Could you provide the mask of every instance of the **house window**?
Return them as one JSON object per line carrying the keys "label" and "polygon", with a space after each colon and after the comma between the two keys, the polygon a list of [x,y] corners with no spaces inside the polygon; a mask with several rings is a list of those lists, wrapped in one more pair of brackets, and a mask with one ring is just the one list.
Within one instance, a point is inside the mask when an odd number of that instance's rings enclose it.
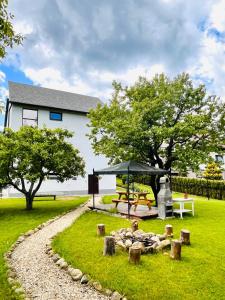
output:
{"label": "house window", "polygon": [[215,161],[221,163],[223,163],[224,162],[223,157],[222,155],[215,155]]}
{"label": "house window", "polygon": [[62,113],[56,112],[50,112],[50,120],[61,121],[62,121]]}
{"label": "house window", "polygon": [[38,111],[33,109],[23,109],[22,121],[22,125],[25,126],[25,125],[30,126],[37,126],[38,124]]}

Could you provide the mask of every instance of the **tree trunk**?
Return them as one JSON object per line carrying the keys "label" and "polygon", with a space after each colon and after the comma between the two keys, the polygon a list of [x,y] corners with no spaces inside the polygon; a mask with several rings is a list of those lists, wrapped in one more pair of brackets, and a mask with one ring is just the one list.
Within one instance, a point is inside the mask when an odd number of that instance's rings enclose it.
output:
{"label": "tree trunk", "polygon": [[180,239],[182,244],[186,245],[190,245],[190,231],[183,229],[181,231]]}
{"label": "tree trunk", "polygon": [[115,238],[111,236],[106,236],[104,240],[104,246],[103,255],[109,255],[111,256],[115,254]]}
{"label": "tree trunk", "polygon": [[132,263],[136,264],[140,263],[141,252],[141,248],[137,246],[133,246],[129,248],[129,262]]}
{"label": "tree trunk", "polygon": [[178,260],[182,259],[181,258],[181,241],[177,240],[173,240],[172,242],[171,249],[171,253],[170,255],[171,259]]}
{"label": "tree trunk", "polygon": [[105,224],[98,224],[97,227],[97,235],[100,236],[104,236],[105,234]]}
{"label": "tree trunk", "polygon": [[157,190],[156,175],[155,177],[154,175],[150,177],[150,185],[152,189],[156,203],[156,206],[158,206],[157,197],[158,192]]}
{"label": "tree trunk", "polygon": [[33,198],[30,194],[27,194],[26,197],[26,210],[32,210],[33,206],[33,200],[34,196]]}

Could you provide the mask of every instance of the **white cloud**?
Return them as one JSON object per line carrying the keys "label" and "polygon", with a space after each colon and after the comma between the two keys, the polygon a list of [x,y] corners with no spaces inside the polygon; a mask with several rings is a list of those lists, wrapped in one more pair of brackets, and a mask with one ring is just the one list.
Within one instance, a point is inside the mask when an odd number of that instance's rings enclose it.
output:
{"label": "white cloud", "polygon": [[225,31],[225,0],[221,0],[219,1],[217,0],[213,6],[212,5],[212,10],[210,16],[209,21],[211,24],[211,26],[222,32]]}
{"label": "white cloud", "polygon": [[[12,64],[23,71],[34,83],[47,87],[94,95],[107,99],[111,92],[111,81],[116,80],[121,81],[125,84],[133,84],[141,74],[150,78],[156,73],[165,72],[171,76],[175,75],[179,72],[189,71],[196,82],[206,82],[211,91],[225,96],[223,80],[225,76],[225,50],[223,42],[208,33],[213,29],[218,29],[221,33],[225,31],[225,0],[198,0],[182,1],[178,0],[138,1],[133,0],[125,1],[114,0],[104,1],[94,0],[90,1],[58,0],[41,0],[33,2],[31,7],[29,0],[15,0],[11,9],[15,16],[16,30],[26,35],[24,46],[9,51],[8,64]],[[205,27],[203,31],[201,28],[203,23]]]}

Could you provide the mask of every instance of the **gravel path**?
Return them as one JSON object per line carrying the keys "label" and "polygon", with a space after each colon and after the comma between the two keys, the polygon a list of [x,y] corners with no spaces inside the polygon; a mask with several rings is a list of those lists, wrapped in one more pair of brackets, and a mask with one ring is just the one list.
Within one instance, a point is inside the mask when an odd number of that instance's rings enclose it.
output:
{"label": "gravel path", "polygon": [[63,216],[59,219],[48,225],[39,231],[27,238],[13,251],[11,262],[13,267],[16,269],[17,275],[29,299],[51,300],[66,299],[70,300],[74,299],[93,300],[97,299],[104,300],[109,298],[99,293],[94,289],[87,285],[81,285],[80,283],[73,281],[69,275],[58,267],[54,263],[45,252],[47,243],[49,243],[51,238],[69,226],[82,214],[87,210],[87,204]]}

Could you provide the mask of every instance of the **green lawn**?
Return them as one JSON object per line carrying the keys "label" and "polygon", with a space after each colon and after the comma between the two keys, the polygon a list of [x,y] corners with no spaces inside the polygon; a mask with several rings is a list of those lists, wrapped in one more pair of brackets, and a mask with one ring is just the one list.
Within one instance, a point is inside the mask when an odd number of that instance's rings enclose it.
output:
{"label": "green lawn", "polygon": [[138,266],[130,265],[127,260],[128,254],[120,251],[113,257],[105,257],[102,255],[103,245],[103,238],[96,237],[96,224],[101,223],[106,224],[107,234],[122,227],[128,227],[130,223],[128,220],[118,218],[92,212],[87,213],[79,218],[72,226],[57,236],[53,243],[54,249],[72,265],[91,275],[92,278],[101,282],[103,286],[127,295],[128,299],[202,299],[225,299],[225,222],[225,201],[212,200],[208,201],[197,196],[195,205],[196,213],[195,217],[187,216],[182,220],[177,218],[164,221],[158,219],[145,221],[140,221],[139,227],[146,231],[152,231],[158,233],[163,233],[165,225],[169,223],[174,226],[175,239],[179,237],[179,233],[182,228],[190,229],[191,233],[191,246],[184,246],[182,249],[182,261],[173,261],[167,256],[161,254],[151,255],[143,255],[141,264]]}
{"label": "green lawn", "polygon": [[0,199],[0,299],[8,300],[9,299],[16,299],[12,292],[8,283],[6,273],[7,269],[3,257],[4,253],[8,251],[11,245],[15,242],[19,235],[33,228],[49,219],[66,211],[76,207],[88,199],[88,197],[73,197],[72,199],[68,197],[69,198],[60,198],[55,201],[50,199],[44,199],[40,198],[40,201],[34,201],[34,210],[29,212],[25,210],[25,199]]}

